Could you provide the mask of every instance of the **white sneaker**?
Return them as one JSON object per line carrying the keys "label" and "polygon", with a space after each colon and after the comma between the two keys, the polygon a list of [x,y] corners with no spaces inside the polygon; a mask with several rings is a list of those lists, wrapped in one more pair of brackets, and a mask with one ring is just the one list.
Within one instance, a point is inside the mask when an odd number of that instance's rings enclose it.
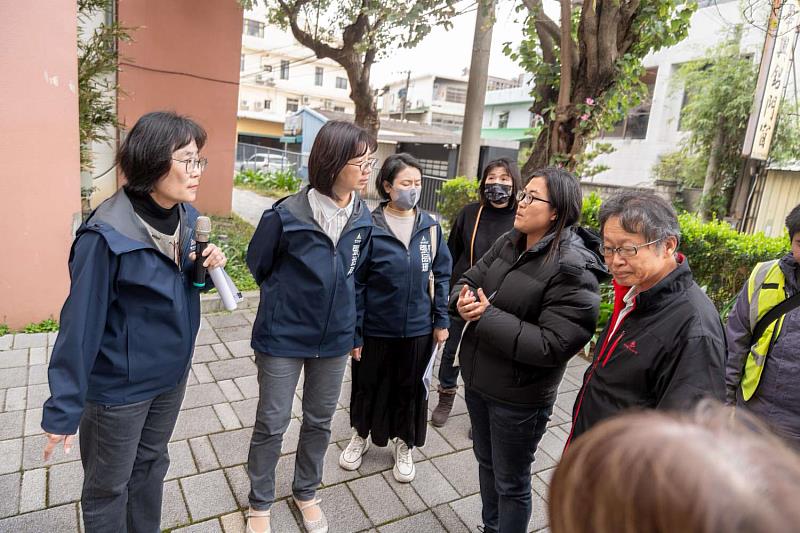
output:
{"label": "white sneaker", "polygon": [[411,450],[408,447],[401,439],[395,439],[394,453],[395,463],[393,470],[394,477],[398,482],[407,483],[413,481],[415,477],[415,466],[413,462]]}
{"label": "white sneaker", "polygon": [[346,470],[351,471],[357,470],[361,465],[363,455],[368,451],[370,443],[368,439],[363,439],[355,432],[350,441],[345,449],[340,455],[339,460],[340,467]]}

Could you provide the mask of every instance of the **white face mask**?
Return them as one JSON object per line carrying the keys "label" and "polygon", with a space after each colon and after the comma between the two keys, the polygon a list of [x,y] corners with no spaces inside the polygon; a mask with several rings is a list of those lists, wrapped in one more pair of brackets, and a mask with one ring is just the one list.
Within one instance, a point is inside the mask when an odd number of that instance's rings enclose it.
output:
{"label": "white face mask", "polygon": [[400,210],[409,210],[414,208],[418,203],[421,193],[421,188],[415,187],[410,189],[402,189],[392,188],[390,195],[392,201]]}

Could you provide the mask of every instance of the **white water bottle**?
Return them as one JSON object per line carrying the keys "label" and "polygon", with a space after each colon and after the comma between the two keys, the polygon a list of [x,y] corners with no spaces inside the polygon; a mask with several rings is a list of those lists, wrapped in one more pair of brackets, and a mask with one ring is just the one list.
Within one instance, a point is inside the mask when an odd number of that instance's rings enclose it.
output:
{"label": "white water bottle", "polygon": [[243,301],[242,293],[236,287],[232,280],[221,266],[207,270],[219,294],[224,306],[228,311],[232,311],[236,309],[238,303]]}

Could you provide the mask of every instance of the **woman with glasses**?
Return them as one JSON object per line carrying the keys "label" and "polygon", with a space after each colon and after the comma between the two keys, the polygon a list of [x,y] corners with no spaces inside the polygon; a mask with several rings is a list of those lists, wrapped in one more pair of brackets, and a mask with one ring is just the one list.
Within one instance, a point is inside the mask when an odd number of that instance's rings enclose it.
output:
{"label": "woman with glasses", "polygon": [[411,450],[426,443],[428,391],[423,381],[434,347],[442,344],[447,338],[448,317],[447,306],[451,259],[446,246],[440,246],[442,230],[433,218],[416,207],[422,189],[422,168],[417,160],[404,152],[387,157],[376,179],[376,188],[384,199],[372,214],[374,227],[365,279],[364,351],[352,363],[352,390],[350,404],[350,419],[354,432],[350,442],[339,458],[339,465],[346,470],[358,469],[371,442],[382,447],[393,441],[394,477],[398,482],[411,482],[416,475]]}
{"label": "woman with glasses", "polygon": [[194,260],[202,260],[207,268],[223,267],[227,259],[217,247],[210,243],[198,259],[191,249],[197,212],[192,206],[207,159],[199,157],[207,133],[192,120],[172,113],[156,112],[143,115],[130,131],[119,149],[118,163],[126,178],[126,186],[100,205],[78,230],[70,255],[71,290],[60,315],[60,329],[48,370],[51,397],[45,402],[41,421],[48,440],[43,454],[47,461],[61,441],[68,454],[78,429],[84,476],[81,504],[86,532],[160,531],[163,480],[169,467],[168,444],[181,406],[200,319],[199,290],[191,283]]}
{"label": "woman with glasses", "polygon": [[[501,158],[488,163],[482,174],[478,189],[479,193],[479,200],[464,206],[458,214],[448,237],[447,245],[453,259],[453,269],[450,281],[451,287],[459,280],[465,271],[474,265],[500,236],[512,229],[517,206],[516,195],[520,187],[520,176],[516,163],[509,159]],[[438,375],[438,403],[431,415],[431,424],[437,427],[444,426],[449,418],[457,391],[459,368],[454,363],[454,358],[464,325],[460,317],[452,317],[448,339],[443,350]]]}
{"label": "woman with glasses", "polygon": [[323,464],[331,433],[330,426],[339,396],[348,356],[359,357],[362,345],[361,334],[356,327],[363,315],[363,284],[360,279],[372,230],[370,211],[357,193],[367,184],[375,161],[370,155],[376,150],[376,141],[363,129],[349,122],[329,121],[317,133],[308,162],[309,186],[275,204],[264,213],[247,250],[247,264],[260,288],[261,296],[252,336],[252,346],[255,352],[260,392],[247,466],[251,485],[247,529],[248,533],[270,532],[270,509],[275,499],[275,470],[281,451],[283,436],[289,425],[293,400],[300,375],[304,373],[301,425],[292,487],[293,499],[301,514],[306,531],[327,533],[328,523],[315,493],[322,480]]}
{"label": "woman with glasses", "polygon": [[628,409],[690,409],[702,396],[725,400],[725,374],[726,344],[720,317],[712,302],[694,281],[686,258],[677,251],[681,231],[676,214],[669,202],[651,193],[627,192],[610,198],[602,204],[599,215],[603,244],[601,250],[613,277],[614,303],[612,318],[598,339],[592,365],[587,369],[573,409],[573,426],[566,446],[599,422]]}
{"label": "woman with glasses", "polygon": [[599,312],[599,282],[608,274],[597,251],[599,238],[577,226],[582,206],[581,189],[576,178],[563,169],[549,167],[535,171],[517,197],[517,210],[513,230],[500,237],[477,263],[463,275],[451,292],[451,313],[457,312],[467,324],[458,350],[465,386],[465,398],[473,430],[473,449],[478,462],[484,532],[525,533],[532,510],[531,489],[531,466],[538,443],[545,431],[568,360],[588,342],[594,331]]}

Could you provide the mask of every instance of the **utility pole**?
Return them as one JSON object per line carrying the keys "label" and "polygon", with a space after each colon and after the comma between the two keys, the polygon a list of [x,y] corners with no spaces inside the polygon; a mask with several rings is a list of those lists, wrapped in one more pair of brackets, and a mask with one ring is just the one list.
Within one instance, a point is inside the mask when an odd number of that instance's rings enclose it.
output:
{"label": "utility pole", "polygon": [[477,177],[480,151],[480,134],[484,109],[484,104],[488,78],[488,65],[490,56],[492,33],[495,17],[496,0],[480,0],[477,11],[472,54],[466,99],[465,114],[457,171],[457,175],[472,178]]}
{"label": "utility pole", "polygon": [[406,116],[406,112],[408,97],[408,93],[410,82],[410,70],[406,71],[407,74],[405,87],[403,91],[402,100],[401,121],[404,121]]}

